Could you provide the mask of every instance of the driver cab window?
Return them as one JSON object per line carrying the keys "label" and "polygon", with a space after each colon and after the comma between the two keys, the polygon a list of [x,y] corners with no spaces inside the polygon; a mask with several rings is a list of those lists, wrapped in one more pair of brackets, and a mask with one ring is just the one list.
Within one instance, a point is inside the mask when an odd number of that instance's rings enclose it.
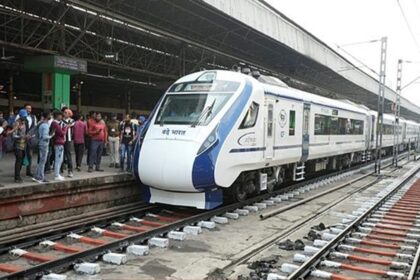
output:
{"label": "driver cab window", "polygon": [[250,128],[255,126],[258,117],[259,105],[253,101],[247,112],[239,128],[240,129],[245,129]]}

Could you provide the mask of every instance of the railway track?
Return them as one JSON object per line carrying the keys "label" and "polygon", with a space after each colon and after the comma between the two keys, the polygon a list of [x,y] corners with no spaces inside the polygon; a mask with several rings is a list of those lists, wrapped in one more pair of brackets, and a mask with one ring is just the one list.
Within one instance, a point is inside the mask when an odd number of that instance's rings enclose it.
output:
{"label": "railway track", "polygon": [[[231,204],[211,211],[202,212],[182,209],[164,208],[160,206],[141,204],[128,206],[113,213],[103,213],[99,215],[88,214],[80,219],[71,220],[64,223],[52,223],[44,228],[34,227],[33,231],[25,232],[20,231],[16,236],[0,235],[0,273],[0,279],[17,279],[41,277],[51,272],[60,272],[72,267],[82,267],[83,262],[87,260],[95,260],[102,256],[103,260],[113,263],[124,263],[126,259],[123,254],[108,252],[121,252],[126,250],[136,254],[147,254],[149,245],[166,247],[168,241],[163,236],[181,240],[185,238],[185,233],[199,233],[202,227],[214,228],[214,222],[226,223],[228,218],[237,219],[240,215],[244,215],[264,209],[268,206],[273,205],[291,197],[325,186],[349,174],[354,174],[356,170],[369,168],[369,164],[361,167],[356,167],[349,171],[334,173],[293,185],[270,194],[264,194],[240,203]],[[344,187],[348,186],[371,175],[371,171],[362,176],[316,195],[317,198]],[[307,202],[303,201],[287,207],[293,208]],[[96,270],[94,265],[87,268]]]}
{"label": "railway track", "polygon": [[286,275],[269,274],[267,279],[337,279],[341,280],[390,278],[399,279],[416,279],[420,254],[420,178],[414,182],[410,182],[420,169],[417,165],[406,175],[387,188],[384,195],[371,201],[370,206],[359,209],[360,216],[350,216],[341,223],[333,226],[321,232],[321,238],[314,241],[312,245],[305,246],[303,253],[294,254],[293,263],[288,262],[281,265],[281,271]]}

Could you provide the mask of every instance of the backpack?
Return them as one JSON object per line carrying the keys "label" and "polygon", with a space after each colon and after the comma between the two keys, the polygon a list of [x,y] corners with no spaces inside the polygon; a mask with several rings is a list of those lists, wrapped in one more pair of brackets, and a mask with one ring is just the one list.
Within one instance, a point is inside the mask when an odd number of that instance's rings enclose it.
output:
{"label": "backpack", "polygon": [[3,151],[4,152],[10,152],[14,151],[15,148],[13,139],[11,134],[7,136],[6,136],[4,140]]}

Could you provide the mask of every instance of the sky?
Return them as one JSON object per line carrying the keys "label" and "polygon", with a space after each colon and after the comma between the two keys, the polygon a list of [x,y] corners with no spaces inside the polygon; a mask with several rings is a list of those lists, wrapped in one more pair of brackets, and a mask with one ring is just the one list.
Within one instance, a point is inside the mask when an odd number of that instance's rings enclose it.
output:
{"label": "sky", "polygon": [[368,68],[350,57],[341,49],[343,49],[372,69],[379,73],[380,55],[380,42],[344,46],[349,44],[379,39],[384,36],[388,36],[387,67],[386,85],[396,90],[397,62],[399,58],[410,62],[403,62],[402,81],[403,89],[401,95],[420,107],[420,79],[405,88],[411,82],[420,75],[420,0],[294,0],[265,0],[270,4],[308,31],[323,41],[358,66],[363,66],[364,70],[369,72]]}

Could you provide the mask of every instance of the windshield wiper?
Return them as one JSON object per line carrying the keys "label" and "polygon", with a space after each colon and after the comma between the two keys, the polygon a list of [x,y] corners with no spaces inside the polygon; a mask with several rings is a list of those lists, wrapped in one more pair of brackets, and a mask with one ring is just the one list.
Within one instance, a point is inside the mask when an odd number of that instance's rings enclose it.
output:
{"label": "windshield wiper", "polygon": [[199,123],[200,125],[201,121],[205,115],[204,121],[206,121],[208,118],[212,113],[213,108],[215,104],[216,99],[214,99],[211,105],[207,106],[203,111],[199,117],[195,122],[191,124],[191,127],[196,127]]}
{"label": "windshield wiper", "polygon": [[159,122],[160,126],[164,126],[164,114],[170,102],[165,102],[161,108],[159,115],[160,115],[160,120]]}

